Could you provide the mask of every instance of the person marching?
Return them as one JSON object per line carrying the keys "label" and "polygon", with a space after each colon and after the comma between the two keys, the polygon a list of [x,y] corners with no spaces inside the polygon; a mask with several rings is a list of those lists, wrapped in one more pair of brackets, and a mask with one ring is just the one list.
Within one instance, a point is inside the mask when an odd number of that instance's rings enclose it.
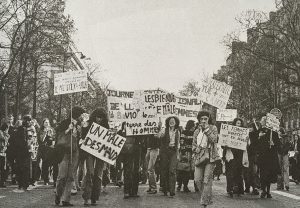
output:
{"label": "person marching", "polygon": [[[84,178],[83,192],[82,196],[84,200],[84,205],[87,206],[89,205],[88,201],[91,200],[91,205],[95,206],[96,205],[96,201],[99,200],[100,193],[101,191],[101,187],[103,172],[106,166],[106,164],[104,161],[97,158],[90,154],[86,154],[86,174]],[[82,131],[82,139],[84,139],[88,132],[93,122],[98,124],[103,127],[107,129],[109,129],[109,127],[107,115],[106,111],[102,108],[98,108],[92,112],[88,121],[88,126],[83,128]]]}
{"label": "person marching", "polygon": [[166,119],[165,124],[165,129],[160,130],[160,131],[157,136],[157,137],[161,139],[160,155],[161,163],[161,176],[163,191],[164,195],[167,196],[169,191],[171,199],[175,196],[176,176],[176,170],[178,158],[179,144],[180,137],[179,124],[179,120],[176,116],[171,116]]}
{"label": "person marching", "polygon": [[270,187],[271,183],[276,183],[277,181],[277,175],[280,174],[280,168],[278,160],[278,149],[280,144],[279,139],[277,132],[275,132],[267,128],[266,127],[266,116],[264,116],[261,120],[261,127],[259,130],[258,153],[258,163],[260,170],[261,190],[262,188],[261,198],[272,198],[271,194],[270,193]]}
{"label": "person marching", "polygon": [[193,149],[195,164],[195,171],[194,175],[197,186],[199,190],[200,203],[202,207],[206,207],[211,203],[212,189],[213,173],[215,166],[215,161],[219,158],[217,146],[218,134],[217,127],[211,124],[211,117],[209,112],[205,111],[199,111],[197,118],[199,123],[198,127],[194,133],[193,138]]}
{"label": "person marching", "polygon": [[191,176],[191,172],[192,168],[191,166],[192,160],[192,147],[195,124],[193,120],[189,120],[186,125],[185,129],[181,134],[180,142],[179,157],[179,161],[177,166],[178,174],[177,179],[178,177],[178,184],[177,191],[181,190],[182,183],[183,185],[183,191],[186,192],[190,192],[189,188],[188,187],[188,183]]}
{"label": "person marching", "polygon": [[[85,111],[84,109],[78,106],[72,108],[70,117],[67,119],[62,121],[57,128],[56,132],[57,136],[56,148],[61,150],[61,156],[59,166],[58,176],[56,186],[55,204],[59,205],[62,198],[62,206],[68,207],[74,205],[70,203],[71,194],[71,190],[73,185],[74,179],[74,174],[76,170],[79,156],[78,138],[80,138],[80,125],[78,125],[80,117]],[[72,136],[72,143],[71,140],[71,134]],[[72,152],[70,151],[72,146]]]}

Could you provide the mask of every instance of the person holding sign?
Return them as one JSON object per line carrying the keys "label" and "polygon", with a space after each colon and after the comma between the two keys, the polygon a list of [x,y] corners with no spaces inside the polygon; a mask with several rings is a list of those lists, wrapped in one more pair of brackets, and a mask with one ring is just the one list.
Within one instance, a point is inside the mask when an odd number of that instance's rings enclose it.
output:
{"label": "person holding sign", "polygon": [[[107,164],[103,161],[90,154],[86,154],[85,156],[86,162],[86,173],[84,179],[84,183],[83,187],[84,187],[82,196],[84,200],[84,205],[87,206],[89,205],[88,201],[91,200],[91,205],[96,205],[96,201],[99,200],[100,193],[101,189],[101,184],[102,180],[103,172]],[[82,137],[80,137],[84,140],[87,134],[93,123],[96,123],[100,125],[105,128],[109,129],[108,119],[106,111],[102,108],[98,108],[92,112],[88,121],[87,120],[88,125],[87,126],[82,128]],[[82,143],[82,140],[79,142]]]}
{"label": "person holding sign", "polygon": [[56,149],[60,151],[62,157],[59,166],[58,176],[56,186],[55,204],[59,205],[62,197],[62,206],[74,206],[70,203],[71,191],[74,180],[75,171],[77,171],[78,164],[79,150],[77,143],[80,137],[80,126],[78,125],[80,117],[85,111],[84,109],[78,106],[72,108],[70,117],[67,119],[62,121],[59,125],[56,130],[57,134]]}
{"label": "person holding sign", "polygon": [[200,201],[202,207],[206,207],[211,202],[213,173],[215,166],[215,162],[219,157],[217,146],[218,135],[218,131],[216,125],[212,125],[210,112],[205,111],[200,111],[197,117],[199,124],[198,128],[194,131],[193,140],[192,150],[194,154],[195,166],[195,171],[194,175],[196,184],[199,189]]}
{"label": "person holding sign", "polygon": [[139,177],[139,169],[141,149],[140,139],[136,136],[126,136],[126,122],[122,122],[122,128],[118,133],[121,137],[126,137],[126,141],[120,153],[120,159],[123,163],[124,175],[124,199],[133,198],[139,197],[138,193]]}
{"label": "person holding sign", "polygon": [[[244,194],[243,175],[242,177],[243,169],[243,150],[232,148],[230,148],[226,146],[224,149],[224,156],[226,160],[225,164],[226,168],[227,191],[229,193],[230,197],[233,197],[234,192],[235,193],[239,195]],[[232,124],[233,126],[242,127],[243,127],[243,120],[239,118],[235,118]]]}
{"label": "person holding sign", "polygon": [[277,175],[280,174],[280,168],[278,160],[278,156],[279,138],[277,132],[275,132],[271,130],[266,127],[266,116],[264,116],[261,120],[261,127],[259,131],[258,152],[258,165],[260,169],[260,173],[261,187],[263,192],[261,194],[261,198],[272,198],[271,194],[270,193],[270,187],[271,183],[276,183],[277,181]]}
{"label": "person holding sign", "polygon": [[173,116],[166,118],[165,125],[165,129],[163,129],[159,132],[157,136],[161,139],[160,156],[161,162],[161,176],[163,191],[163,192],[166,197],[169,191],[171,199],[175,196],[176,176],[177,156],[178,158],[179,144],[180,136],[179,127],[179,123],[180,123],[178,118],[174,116]]}

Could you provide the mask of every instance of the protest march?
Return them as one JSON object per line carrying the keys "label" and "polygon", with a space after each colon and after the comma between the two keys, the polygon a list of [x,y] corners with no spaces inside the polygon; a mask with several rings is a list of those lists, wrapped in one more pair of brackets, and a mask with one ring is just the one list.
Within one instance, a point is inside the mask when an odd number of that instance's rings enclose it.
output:
{"label": "protest march", "polygon": [[89,207],[126,208],[138,207],[165,208],[189,207],[234,208],[244,207],[263,208],[300,208],[300,4],[300,0],[229,1],[159,0],[85,1],[49,0],[1,0],[0,8],[0,207],[36,208],[65,207]]}

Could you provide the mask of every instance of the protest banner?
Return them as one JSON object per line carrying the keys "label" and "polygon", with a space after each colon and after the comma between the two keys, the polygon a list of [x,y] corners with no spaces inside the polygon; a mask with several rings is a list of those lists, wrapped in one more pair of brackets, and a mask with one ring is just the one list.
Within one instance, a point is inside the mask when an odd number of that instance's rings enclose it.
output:
{"label": "protest banner", "polygon": [[274,115],[270,113],[267,113],[266,120],[266,127],[272,130],[273,131],[274,131],[278,132],[280,127],[280,122],[278,118]]}
{"label": "protest banner", "polygon": [[[87,71],[85,70],[79,70],[77,71],[72,71],[54,74],[54,95],[60,95],[67,94],[71,93],[70,105],[71,113],[71,119],[72,117],[72,93],[88,91],[88,86]],[[72,155],[73,153],[72,148],[73,150],[72,144],[71,146],[71,162],[72,160]],[[73,139],[72,135],[71,133],[71,145]]]}
{"label": "protest banner", "polygon": [[217,109],[216,121],[225,121],[230,122],[234,120],[237,116],[237,110],[235,109]]}
{"label": "protest banner", "polygon": [[126,141],[126,139],[119,135],[95,123],[93,123],[86,136],[85,141],[81,144],[81,149],[98,158],[112,165],[114,165],[118,156],[119,155],[122,148]]}
{"label": "protest banner", "polygon": [[226,83],[215,80],[210,78],[207,78],[203,80],[202,85],[198,94],[199,98],[204,102],[216,107],[220,109],[226,109],[227,104],[232,90],[232,86],[226,84]]}
{"label": "protest banner", "polygon": [[72,71],[54,74],[54,95],[59,95],[71,93],[87,91],[88,90],[88,86],[87,71],[85,70],[80,70],[78,71]]}
{"label": "protest banner", "polygon": [[269,112],[274,115],[275,115],[277,119],[281,119],[282,115],[282,113],[278,108],[274,108]]}
{"label": "protest banner", "polygon": [[235,126],[224,124],[221,125],[221,126],[218,144],[222,146],[228,146],[228,147],[242,150],[246,150],[247,143],[248,141],[249,129]]}
{"label": "protest banner", "polygon": [[113,126],[119,126],[122,122],[127,120],[130,118],[132,119],[137,117],[137,113],[132,104],[133,96],[134,91],[125,91],[107,90],[107,98],[108,112],[108,116],[110,121],[110,125]]}
{"label": "protest banner", "polygon": [[143,119],[137,119],[133,121],[130,121],[126,123],[126,134],[127,136],[138,135],[142,135],[157,134],[159,130],[158,127],[158,118],[145,118]]}

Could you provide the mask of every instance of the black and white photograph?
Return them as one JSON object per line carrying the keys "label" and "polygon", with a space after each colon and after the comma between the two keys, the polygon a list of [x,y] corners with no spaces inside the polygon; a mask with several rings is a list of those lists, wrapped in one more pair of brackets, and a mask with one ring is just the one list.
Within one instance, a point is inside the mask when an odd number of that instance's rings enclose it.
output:
{"label": "black and white photograph", "polygon": [[0,0],[0,208],[53,208],[57,207],[148,208],[300,208],[300,0]]}

